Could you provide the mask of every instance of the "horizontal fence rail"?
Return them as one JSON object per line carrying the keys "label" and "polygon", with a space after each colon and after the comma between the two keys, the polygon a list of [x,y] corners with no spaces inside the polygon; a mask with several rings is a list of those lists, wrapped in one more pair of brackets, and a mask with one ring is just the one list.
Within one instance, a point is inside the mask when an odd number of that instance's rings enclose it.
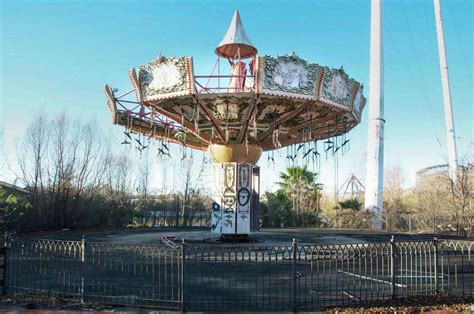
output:
{"label": "horizontal fence rail", "polygon": [[5,288],[8,293],[45,293],[69,298],[77,301],[116,305],[183,310],[229,310],[236,309],[259,310],[303,310],[322,309],[328,306],[341,306],[418,295],[435,294],[442,291],[465,297],[473,297],[474,264],[471,254],[474,241],[444,240],[397,242],[352,244],[330,245],[298,245],[295,241],[286,246],[263,246],[179,244],[175,246],[159,245],[135,245],[83,241],[29,240],[13,240],[5,250]]}
{"label": "horizontal fence rail", "polygon": [[52,295],[65,296],[80,301],[117,305],[147,306],[174,309],[179,309],[182,303],[181,262],[181,250],[163,246],[132,245],[88,242],[84,241],[24,240],[14,240],[8,249],[7,289],[8,293],[46,293]]}

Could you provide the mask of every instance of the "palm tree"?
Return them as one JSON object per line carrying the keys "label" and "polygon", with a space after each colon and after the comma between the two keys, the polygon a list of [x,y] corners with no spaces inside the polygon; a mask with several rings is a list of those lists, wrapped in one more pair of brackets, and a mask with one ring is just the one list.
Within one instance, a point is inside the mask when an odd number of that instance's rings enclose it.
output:
{"label": "palm tree", "polygon": [[357,211],[359,211],[362,207],[363,204],[356,198],[350,198],[343,201],[339,202],[338,202],[340,207],[343,209],[351,209]]}
{"label": "palm tree", "polygon": [[[293,209],[298,216],[301,213],[302,209],[307,209],[311,207],[317,206],[320,194],[321,184],[316,182],[317,177],[317,173],[307,170],[307,165],[301,166],[288,167],[285,172],[280,172],[280,177],[281,181],[277,183],[284,192],[292,199]],[[313,204],[315,200],[317,204]]]}

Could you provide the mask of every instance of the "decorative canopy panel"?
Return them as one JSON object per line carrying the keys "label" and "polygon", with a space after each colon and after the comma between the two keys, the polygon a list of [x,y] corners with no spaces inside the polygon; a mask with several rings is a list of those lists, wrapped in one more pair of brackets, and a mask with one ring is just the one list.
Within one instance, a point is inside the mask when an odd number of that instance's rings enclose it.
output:
{"label": "decorative canopy panel", "polygon": [[187,57],[173,58],[168,58],[161,56],[145,65],[129,71],[129,75],[136,92],[138,102],[155,102],[163,99],[189,95],[192,95],[194,91],[194,85],[192,59]]}
{"label": "decorative canopy panel", "polygon": [[228,89],[214,91],[207,89],[197,92],[193,69],[192,58],[186,57],[175,58],[162,56],[144,66],[130,70],[130,75],[136,96],[137,113],[125,107],[123,101],[115,96],[110,88],[106,86],[109,108],[114,114],[113,122],[122,125],[134,132],[204,150],[211,144],[252,144],[260,147],[264,150],[271,150],[293,144],[323,139],[346,133],[360,122],[361,114],[366,102],[362,85],[348,76],[343,68],[333,69],[308,62],[293,54],[275,57],[267,56],[255,58],[252,85],[241,92],[235,93]]}
{"label": "decorative canopy panel", "polygon": [[259,92],[268,95],[282,96],[312,100],[316,99],[317,95],[317,86],[322,73],[322,69],[319,65],[310,63],[305,60],[298,58],[294,53],[286,56],[272,57],[268,56],[260,57],[259,68],[259,77],[262,82]]}

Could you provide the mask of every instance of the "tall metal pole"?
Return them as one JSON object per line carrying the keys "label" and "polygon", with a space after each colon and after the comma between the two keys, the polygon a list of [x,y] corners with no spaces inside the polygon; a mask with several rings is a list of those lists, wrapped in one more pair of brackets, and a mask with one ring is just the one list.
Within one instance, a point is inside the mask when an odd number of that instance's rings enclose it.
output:
{"label": "tall metal pole", "polygon": [[336,206],[338,203],[338,192],[339,188],[338,181],[338,160],[337,155],[334,159],[334,174],[335,184],[334,195],[334,199]]}
{"label": "tall metal pole", "polygon": [[451,101],[450,88],[448,73],[448,69],[445,45],[444,40],[443,24],[442,22],[441,13],[440,0],[434,0],[434,5],[436,24],[438,46],[441,77],[443,98],[445,117],[445,122],[447,141],[448,155],[450,178],[455,184],[457,177],[457,154],[455,136],[454,125]]}
{"label": "tall metal pole", "polygon": [[382,229],[381,219],[383,187],[384,133],[384,113],[383,70],[383,47],[382,24],[382,0],[371,0],[371,20],[370,51],[369,102],[368,133],[366,176],[365,208],[373,212],[374,216],[372,225],[374,229]]}

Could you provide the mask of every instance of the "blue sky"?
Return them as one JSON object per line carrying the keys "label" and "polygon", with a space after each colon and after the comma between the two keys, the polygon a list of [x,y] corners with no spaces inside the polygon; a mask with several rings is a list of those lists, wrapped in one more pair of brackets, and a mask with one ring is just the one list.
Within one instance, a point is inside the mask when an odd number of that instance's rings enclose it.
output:
{"label": "blue sky", "polygon": [[[258,1],[20,1],[1,0],[1,14],[1,121],[4,139],[4,154],[9,157],[15,152],[15,140],[21,137],[35,113],[44,111],[52,115],[65,111],[72,117],[94,118],[117,137],[117,143],[122,139],[120,127],[112,127],[102,88],[107,83],[124,91],[130,87],[127,74],[128,69],[152,60],[160,53],[175,56],[193,56],[196,74],[209,74],[215,61],[214,49],[224,35],[234,9],[239,9],[247,33],[260,54],[279,55],[295,51],[299,56],[312,62],[334,67],[343,66],[352,77],[364,83],[368,96],[370,0]],[[414,184],[416,171],[423,167],[447,162],[447,154],[433,6],[432,0],[384,0],[385,101],[385,166],[400,165],[406,178],[406,186]],[[442,4],[455,125],[458,138],[458,154],[473,156],[473,83],[472,79],[473,35],[473,0],[442,0]],[[353,172],[364,180],[368,111],[366,107],[361,124],[350,133],[352,151],[339,159],[339,183]],[[264,155],[260,162],[263,174],[262,189],[273,189],[276,173],[285,167],[284,155],[274,166],[268,166]],[[321,180],[329,189],[335,182],[333,160],[321,164]],[[154,183],[159,187],[162,166],[156,165]],[[4,172],[3,179],[11,181],[12,175]]]}

